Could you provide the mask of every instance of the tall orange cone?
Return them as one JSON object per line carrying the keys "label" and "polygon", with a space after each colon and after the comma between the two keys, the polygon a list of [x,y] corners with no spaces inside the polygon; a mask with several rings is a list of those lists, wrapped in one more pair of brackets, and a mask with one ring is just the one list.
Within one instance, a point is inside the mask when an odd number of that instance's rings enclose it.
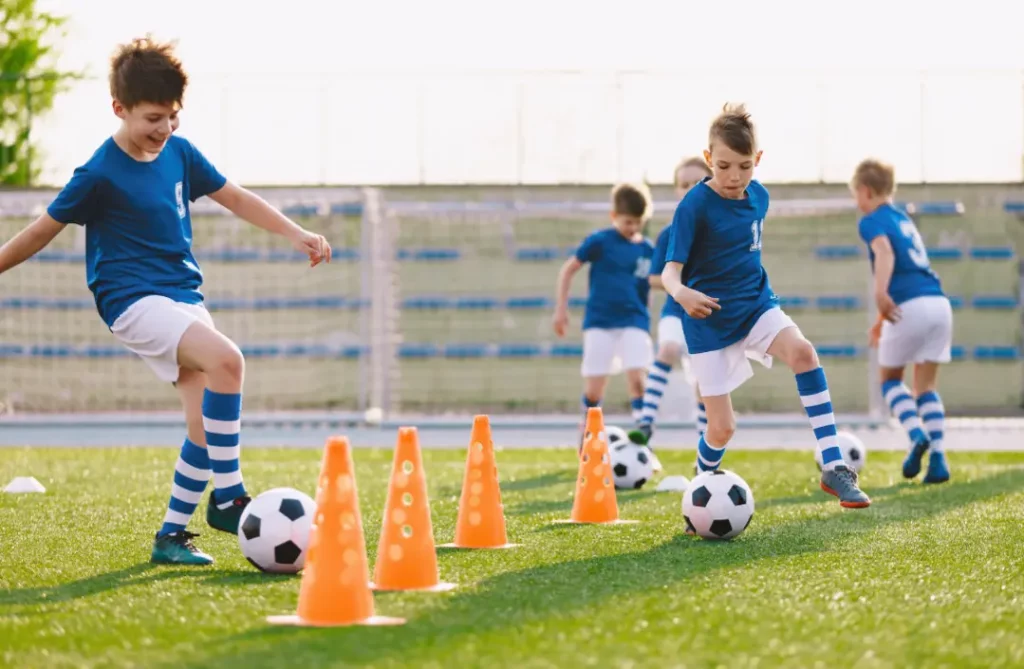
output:
{"label": "tall orange cone", "polygon": [[377,590],[411,590],[444,591],[453,589],[456,585],[440,581],[424,470],[416,427],[403,427],[399,429],[374,572],[374,581],[370,586]]}
{"label": "tall orange cone", "polygon": [[578,523],[610,523],[631,522],[620,520],[613,480],[613,473],[609,455],[602,410],[598,407],[588,408],[583,448],[580,456],[578,477],[572,510],[569,522]]}
{"label": "tall orange cone", "polygon": [[455,541],[443,547],[482,549],[501,549],[519,546],[508,542],[505,520],[489,418],[485,415],[476,415],[474,419],[467,459],[455,533]]}
{"label": "tall orange cone", "polygon": [[307,557],[301,580],[297,615],[272,616],[267,619],[272,624],[308,626],[385,625],[403,624],[405,620],[375,615],[373,596],[369,584],[365,544],[357,493],[355,473],[349,443],[345,437],[331,437],[324,450],[316,497],[317,510],[310,532]]}

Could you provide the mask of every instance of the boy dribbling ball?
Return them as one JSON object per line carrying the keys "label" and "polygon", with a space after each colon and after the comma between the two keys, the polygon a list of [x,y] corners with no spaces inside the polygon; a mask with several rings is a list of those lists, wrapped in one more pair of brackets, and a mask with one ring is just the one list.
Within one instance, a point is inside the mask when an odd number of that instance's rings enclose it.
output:
{"label": "boy dribbling ball", "polygon": [[245,361],[238,347],[215,327],[200,290],[203,276],[191,249],[192,229],[189,204],[206,195],[249,223],[288,239],[294,248],[308,255],[311,267],[331,260],[331,249],[324,237],[301,228],[252,192],[228,182],[191,142],[175,135],[188,78],[171,45],[158,43],[146,38],[119,47],[112,59],[109,79],[113,111],[122,124],[73,175],[44,214],[0,248],[0,273],[17,266],[47,246],[69,224],[85,225],[87,280],[100,316],[118,341],[142,359],[161,381],[175,384],[184,412],[188,430],[175,467],[171,495],[162,525],[153,540],[152,563],[206,565],[214,559],[197,548],[186,528],[212,475],[214,488],[208,499],[206,518],[211,528],[234,534],[250,498],[241,475],[239,438]]}

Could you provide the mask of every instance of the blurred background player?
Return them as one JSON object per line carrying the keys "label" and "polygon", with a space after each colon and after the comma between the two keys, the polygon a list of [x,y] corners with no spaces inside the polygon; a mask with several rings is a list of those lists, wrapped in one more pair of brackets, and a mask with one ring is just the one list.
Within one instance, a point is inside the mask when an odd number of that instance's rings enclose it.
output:
{"label": "blurred background player", "polygon": [[[851,184],[858,208],[864,215],[858,223],[859,235],[867,246],[874,279],[874,292],[879,318],[870,335],[872,346],[877,346],[883,397],[909,436],[911,445],[903,465],[904,478],[914,478],[920,473],[923,455],[930,450],[928,469],[923,479],[925,483],[948,482],[950,475],[942,446],[943,438],[944,408],[937,390],[938,365],[951,361],[952,329],[952,309],[939,278],[931,268],[925,244],[914,222],[891,202],[896,186],[893,166],[868,158],[857,166]],[[904,367],[913,363],[913,398],[903,381]]]}
{"label": "blurred background player", "polygon": [[685,309],[684,329],[691,365],[707,411],[708,427],[698,446],[698,468],[702,471],[717,471],[736,427],[730,394],[754,374],[748,357],[768,367],[777,356],[794,371],[799,395],[816,438],[823,464],[820,485],[824,491],[837,497],[843,507],[860,508],[869,506],[871,500],[858,486],[857,473],[845,464],[836,437],[836,424],[825,375],[814,347],[780,306],[762,263],[762,236],[769,203],[769,191],[752,176],[762,154],[758,147],[754,125],[743,106],[727,106],[711,125],[705,157],[714,175],[693,187],[678,206],[672,222],[663,280],[666,291]]}
{"label": "blurred background player", "polygon": [[[688,352],[683,331],[682,319],[685,312],[677,302],[669,297],[664,303],[658,326],[658,347],[656,357],[648,372],[644,390],[642,412],[634,430],[628,433],[632,442],[650,445],[661,402],[668,385],[669,375],[674,366],[683,363],[683,358]],[[674,172],[674,187],[677,198],[681,200],[692,187],[711,175],[711,171],[702,156],[682,160]],[[665,289],[660,277],[664,267],[671,226],[667,225],[659,234],[655,247],[649,282],[654,289]],[[707,423],[705,410],[697,388],[696,393],[696,421],[698,441],[703,434]]]}
{"label": "blurred background player", "polygon": [[649,305],[650,287],[648,280],[654,246],[642,232],[652,213],[652,200],[647,187],[621,184],[614,187],[611,194],[611,227],[590,234],[561,268],[557,279],[555,312],[553,318],[554,331],[560,338],[565,335],[568,325],[568,300],[572,278],[584,264],[590,264],[588,293],[583,324],[583,357],[580,371],[585,383],[582,400],[584,416],[588,408],[600,406],[606,388],[608,376],[625,370],[634,421],[639,419],[642,410],[645,373],[652,360]]}
{"label": "blurred background player", "polygon": [[174,136],[188,78],[171,45],[139,39],[119,48],[111,62],[109,80],[114,114],[121,120],[120,128],[79,167],[44,214],[0,248],[0,273],[22,263],[47,246],[70,223],[85,225],[87,278],[99,314],[116,339],[146,362],[159,379],[175,385],[184,409],[188,432],[175,466],[172,491],[163,522],[154,539],[151,560],[157,563],[204,565],[214,560],[196,548],[186,528],[212,475],[214,488],[208,499],[206,521],[212,528],[236,535],[241,514],[249,502],[240,467],[240,425],[244,360],[237,346],[216,329],[200,292],[203,276],[191,249],[192,227],[188,203],[206,195],[251,224],[289,239],[296,249],[308,255],[312,266],[331,259],[331,250],[325,239],[296,225],[256,195],[227,181],[188,140]]}

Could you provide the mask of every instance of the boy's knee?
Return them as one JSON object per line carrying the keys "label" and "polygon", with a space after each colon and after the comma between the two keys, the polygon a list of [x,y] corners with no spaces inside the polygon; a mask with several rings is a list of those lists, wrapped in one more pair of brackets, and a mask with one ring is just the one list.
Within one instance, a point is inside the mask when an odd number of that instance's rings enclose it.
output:
{"label": "boy's knee", "polygon": [[715,446],[720,447],[724,446],[730,441],[734,434],[736,429],[735,419],[733,418],[712,420],[710,416],[705,433],[705,439]]}
{"label": "boy's knee", "polygon": [[241,383],[244,377],[245,367],[245,363],[244,358],[240,350],[235,346],[225,347],[225,349],[216,356],[214,368],[206,373],[212,376],[217,376],[222,381],[228,381]]}
{"label": "boy's knee", "polygon": [[819,360],[814,346],[808,340],[801,338],[799,341],[795,342],[791,350],[790,361],[790,366],[795,370],[809,370],[814,369],[819,366]]}
{"label": "boy's knee", "polygon": [[674,365],[680,360],[682,351],[681,347],[677,344],[673,342],[666,342],[660,345],[657,357],[658,361],[670,365]]}

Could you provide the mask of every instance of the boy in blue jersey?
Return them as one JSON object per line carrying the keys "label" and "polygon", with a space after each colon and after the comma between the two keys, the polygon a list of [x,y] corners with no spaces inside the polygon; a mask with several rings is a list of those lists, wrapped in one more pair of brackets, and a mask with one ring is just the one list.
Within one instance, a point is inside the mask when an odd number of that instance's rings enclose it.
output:
{"label": "boy in blue jersey", "polygon": [[118,49],[111,62],[109,80],[114,114],[122,121],[119,129],[78,169],[44,214],[0,248],[0,274],[35,255],[71,223],[86,226],[86,278],[100,315],[116,339],[144,360],[161,381],[174,383],[182,403],[188,431],[176,463],[169,505],[152,547],[151,560],[156,563],[206,565],[214,560],[195,546],[186,527],[212,475],[214,486],[208,500],[206,519],[212,528],[236,535],[241,514],[250,500],[241,476],[239,439],[244,360],[237,346],[217,330],[203,305],[202,274],[191,250],[192,234],[189,205],[205,194],[251,224],[287,238],[296,249],[308,255],[311,266],[330,261],[331,249],[324,237],[301,228],[256,195],[226,180],[188,140],[174,136],[188,78],[171,45],[138,39]]}
{"label": "boy in blue jersey", "polygon": [[844,463],[836,438],[836,425],[825,375],[814,347],[780,306],[761,261],[762,237],[770,199],[766,188],[751,177],[761,157],[753,124],[743,106],[727,106],[711,125],[705,158],[713,174],[689,191],[677,207],[671,227],[666,266],[661,276],[666,290],[685,309],[684,330],[693,369],[707,413],[707,430],[698,445],[698,468],[702,471],[717,471],[736,426],[730,394],[752,376],[751,358],[770,368],[773,358],[780,358],[795,374],[799,395],[812,426],[823,463],[820,485],[824,491],[837,497],[844,508],[867,508],[871,499],[859,488],[857,473]]}
{"label": "boy in blue jersey", "polygon": [[[943,437],[944,409],[937,388],[938,366],[951,360],[952,328],[952,308],[938,277],[931,268],[926,248],[914,222],[891,202],[896,187],[893,167],[872,158],[857,165],[851,184],[858,208],[864,215],[858,223],[859,235],[867,246],[874,278],[874,292],[880,320],[871,332],[871,345],[877,346],[883,397],[910,437],[911,445],[903,466],[903,476],[911,480],[920,473],[923,455],[930,450],[928,467],[923,483],[940,483],[948,481],[950,476],[942,445]],[[914,399],[903,381],[904,367],[913,364]]]}
{"label": "boy in blue jersey", "polygon": [[[629,434],[630,440],[636,443],[650,445],[661,401],[668,386],[669,375],[674,366],[681,363],[688,354],[682,322],[684,312],[676,301],[670,298],[664,303],[657,331],[658,346],[657,353],[646,378],[641,415],[634,429]],[[711,173],[703,158],[694,157],[682,161],[675,170],[674,179],[675,193],[680,201],[690,189]],[[663,289],[661,274],[664,267],[671,226],[666,226],[657,237],[649,281],[654,289]],[[699,396],[699,389],[696,389],[696,420],[698,439],[703,435],[707,421],[704,405]],[[688,379],[692,384],[692,374],[686,369]]]}
{"label": "boy in blue jersey", "polygon": [[649,308],[650,286],[648,282],[653,246],[641,231],[651,215],[651,198],[646,188],[621,183],[612,190],[611,227],[590,234],[561,268],[557,282],[553,328],[558,337],[564,336],[568,326],[568,299],[572,278],[584,264],[590,264],[589,288],[583,323],[583,357],[580,371],[584,379],[583,411],[601,404],[609,376],[625,369],[634,419],[638,419],[641,414],[645,372],[652,359]]}

